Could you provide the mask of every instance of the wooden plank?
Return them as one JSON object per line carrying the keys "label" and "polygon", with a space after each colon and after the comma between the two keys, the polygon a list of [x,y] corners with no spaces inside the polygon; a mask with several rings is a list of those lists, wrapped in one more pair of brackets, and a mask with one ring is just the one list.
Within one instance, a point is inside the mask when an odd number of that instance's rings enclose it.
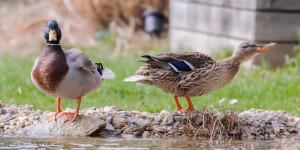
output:
{"label": "wooden plank", "polygon": [[170,26],[179,27],[192,30],[213,34],[228,36],[238,38],[247,39],[249,40],[254,39],[255,36],[253,31],[255,30],[255,17],[256,15],[254,11],[250,11],[234,10],[227,8],[216,7],[212,7],[205,5],[195,4],[183,2],[175,1],[171,1],[170,6]]}
{"label": "wooden plank", "polygon": [[[263,10],[270,11],[300,11],[300,1],[298,0],[176,0],[179,1],[183,1],[191,3],[200,3],[206,5],[211,5],[224,7],[228,7],[238,9],[258,10],[265,11]],[[173,1],[175,0],[170,0]]]}
{"label": "wooden plank", "polygon": [[[233,50],[241,43],[246,41],[243,40],[233,39],[215,35],[195,33],[188,30],[180,29],[172,27],[169,29],[170,46],[173,51],[199,51],[209,55],[224,50],[224,48]],[[293,55],[293,48],[298,44],[281,43],[277,43],[277,46],[270,51],[266,52],[263,54],[255,58],[254,60],[250,61],[244,65],[248,66],[252,63],[259,64],[263,61],[269,62],[272,66],[279,66],[283,64],[285,60],[284,59],[285,55]],[[264,42],[269,42],[268,40]]]}
{"label": "wooden plank", "polygon": [[300,10],[300,1],[298,0],[256,0],[256,4],[257,10],[280,10],[291,11],[295,11],[299,12]]}
{"label": "wooden plank", "polygon": [[225,7],[235,8],[242,9],[246,9],[255,10],[256,8],[256,0],[170,0],[173,1],[184,1],[190,3],[198,3],[204,5],[211,5]]}
{"label": "wooden plank", "polygon": [[181,1],[172,0],[170,4],[170,26],[186,29],[203,33],[212,34],[225,37],[238,39],[245,40],[256,40],[265,41],[263,40],[272,41],[293,42],[297,42],[296,32],[300,25],[300,13],[285,13],[263,12],[258,12],[254,11],[233,9],[225,7],[215,7],[211,6],[192,3]]}
{"label": "wooden plank", "polygon": [[295,14],[295,13],[289,14],[291,13],[277,13],[263,12],[265,13],[258,12],[256,16],[256,20],[255,37],[256,40],[269,40],[273,41],[292,42],[296,43],[298,42],[297,35],[297,30],[299,29],[300,25],[300,13]]}
{"label": "wooden plank", "polygon": [[187,30],[174,28],[170,28],[169,32],[170,44],[170,48],[174,51],[199,51],[209,55],[213,53],[218,52],[223,49],[225,48],[230,49],[234,49],[235,46],[244,41],[240,40],[211,35],[192,32]]}

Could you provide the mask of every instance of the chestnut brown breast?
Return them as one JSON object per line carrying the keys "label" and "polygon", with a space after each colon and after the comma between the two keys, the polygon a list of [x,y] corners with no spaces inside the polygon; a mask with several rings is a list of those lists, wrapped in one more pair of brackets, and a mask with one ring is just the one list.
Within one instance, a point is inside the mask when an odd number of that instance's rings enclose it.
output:
{"label": "chestnut brown breast", "polygon": [[44,90],[50,92],[54,92],[62,80],[63,80],[69,69],[66,59],[65,55],[60,45],[47,45],[44,49],[44,50],[40,56],[38,61],[32,73],[33,78],[34,78],[39,86]]}

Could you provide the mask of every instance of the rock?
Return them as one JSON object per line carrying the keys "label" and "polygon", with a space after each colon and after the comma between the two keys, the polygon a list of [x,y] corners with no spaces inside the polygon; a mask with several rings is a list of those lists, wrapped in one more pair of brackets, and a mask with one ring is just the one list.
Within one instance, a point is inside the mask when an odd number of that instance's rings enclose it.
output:
{"label": "rock", "polygon": [[118,108],[114,106],[105,106],[103,109],[104,112],[117,112],[118,110]]}
{"label": "rock", "polygon": [[0,108],[0,115],[3,115],[7,113],[7,112],[4,108]]}
{"label": "rock", "polygon": [[99,120],[91,117],[82,115],[80,114],[77,119],[73,122],[69,121],[64,123],[64,119],[65,118],[61,117],[56,121],[52,121],[50,122],[49,123],[47,119],[43,119],[42,122],[26,127],[18,132],[19,134],[32,135],[36,136],[37,135],[49,136],[53,135],[58,136],[91,136],[98,132],[102,129],[105,128],[106,124],[103,120]]}
{"label": "rock", "polygon": [[198,126],[203,124],[203,118],[199,116],[197,116],[196,118],[195,116],[194,123],[194,124]]}
{"label": "rock", "polygon": [[285,136],[289,136],[291,134],[289,132],[285,132],[283,133]]}
{"label": "rock", "polygon": [[272,138],[272,139],[276,137],[275,134],[270,134],[270,138]]}
{"label": "rock", "polygon": [[174,123],[173,127],[174,129],[178,129],[180,126],[180,122],[178,121]]}
{"label": "rock", "polygon": [[275,135],[278,135],[280,132],[280,128],[279,127],[275,127],[274,130]]}
{"label": "rock", "polygon": [[130,134],[132,132],[131,128],[127,128],[123,130],[123,134]]}
{"label": "rock", "polygon": [[165,133],[167,130],[168,129],[164,126],[153,126],[152,129],[155,133],[156,132]]}
{"label": "rock", "polygon": [[86,111],[85,114],[86,115],[92,115],[92,114],[96,113],[96,111],[92,109],[90,109]]}
{"label": "rock", "polygon": [[162,122],[162,125],[169,125],[173,124],[173,115],[171,114],[169,114],[165,116]]}
{"label": "rock", "polygon": [[181,115],[179,116],[174,116],[175,121],[182,122],[185,118],[185,117]]}
{"label": "rock", "polygon": [[120,117],[121,116],[117,116],[113,118],[113,124],[116,125],[125,124],[127,122],[126,118]]}
{"label": "rock", "polygon": [[147,138],[150,137],[151,133],[148,131],[144,131],[142,135],[143,138]]}
{"label": "rock", "polygon": [[147,126],[151,125],[150,124],[150,121],[145,119],[138,119],[136,122],[137,125],[142,127]]}
{"label": "rock", "polygon": [[112,120],[113,120],[111,116],[109,116],[105,118],[105,122],[109,124],[112,124]]}
{"label": "rock", "polygon": [[133,110],[132,113],[136,114],[134,115],[139,115],[140,113],[140,111]]}
{"label": "rock", "polygon": [[105,129],[108,130],[114,131],[115,129],[114,128],[110,123],[106,123],[106,125]]}
{"label": "rock", "polygon": [[277,122],[284,123],[282,122],[287,122],[288,121],[288,117],[287,119],[286,115],[280,115],[277,120],[279,121]]}
{"label": "rock", "polygon": [[18,113],[18,110],[16,109],[12,109],[8,110],[8,113],[12,115],[13,115]]}

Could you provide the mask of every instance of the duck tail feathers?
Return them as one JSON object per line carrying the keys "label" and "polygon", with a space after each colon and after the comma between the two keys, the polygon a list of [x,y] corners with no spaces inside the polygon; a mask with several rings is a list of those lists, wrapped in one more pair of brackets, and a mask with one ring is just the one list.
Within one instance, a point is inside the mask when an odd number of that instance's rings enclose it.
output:
{"label": "duck tail feathers", "polygon": [[102,72],[101,78],[104,79],[111,79],[115,78],[115,75],[110,69],[106,68],[107,69],[103,69]]}
{"label": "duck tail feathers", "polygon": [[146,79],[146,77],[141,75],[133,75],[135,76],[131,76],[129,77],[124,79],[124,81],[129,82],[136,82]]}

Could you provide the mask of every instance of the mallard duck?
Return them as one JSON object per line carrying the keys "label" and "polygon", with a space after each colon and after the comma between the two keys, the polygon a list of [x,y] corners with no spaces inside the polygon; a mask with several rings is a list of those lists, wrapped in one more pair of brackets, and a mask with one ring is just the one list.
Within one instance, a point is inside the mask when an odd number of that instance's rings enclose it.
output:
{"label": "mallard duck", "polygon": [[225,59],[221,61],[217,62],[210,57],[200,52],[186,52],[163,54],[155,56],[147,55],[143,55],[143,59],[138,61],[146,63],[147,64],[138,69],[134,75],[123,80],[126,81],[138,82],[156,86],[156,87],[160,88],[166,92],[174,95],[174,98],[178,111],[186,111],[182,107],[178,100],[178,97],[186,97],[188,105],[187,111],[193,111],[194,107],[190,97],[196,96],[200,96],[223,87],[229,83],[234,77],[238,71],[241,64],[274,47],[277,43],[262,44],[258,44],[251,42],[245,42],[240,44],[231,57]]}
{"label": "mallard duck", "polygon": [[[35,61],[31,74],[32,81],[37,88],[46,94],[57,98],[57,109],[55,113],[47,119],[48,121],[55,120],[62,115],[66,121],[75,121],[78,115],[80,107],[81,102],[81,98],[85,95],[91,92],[95,92],[99,87],[103,79],[111,79],[115,76],[113,72],[108,69],[104,69],[101,63],[93,64],[91,60],[81,52],[76,49],[71,49],[65,52],[63,50],[60,44],[60,40],[62,35],[60,28],[55,20],[50,20],[48,24],[44,31],[44,37],[46,40],[47,44],[44,49],[40,55]],[[77,107],[75,112],[62,112],[60,105],[61,98],[66,99],[77,99]]]}

